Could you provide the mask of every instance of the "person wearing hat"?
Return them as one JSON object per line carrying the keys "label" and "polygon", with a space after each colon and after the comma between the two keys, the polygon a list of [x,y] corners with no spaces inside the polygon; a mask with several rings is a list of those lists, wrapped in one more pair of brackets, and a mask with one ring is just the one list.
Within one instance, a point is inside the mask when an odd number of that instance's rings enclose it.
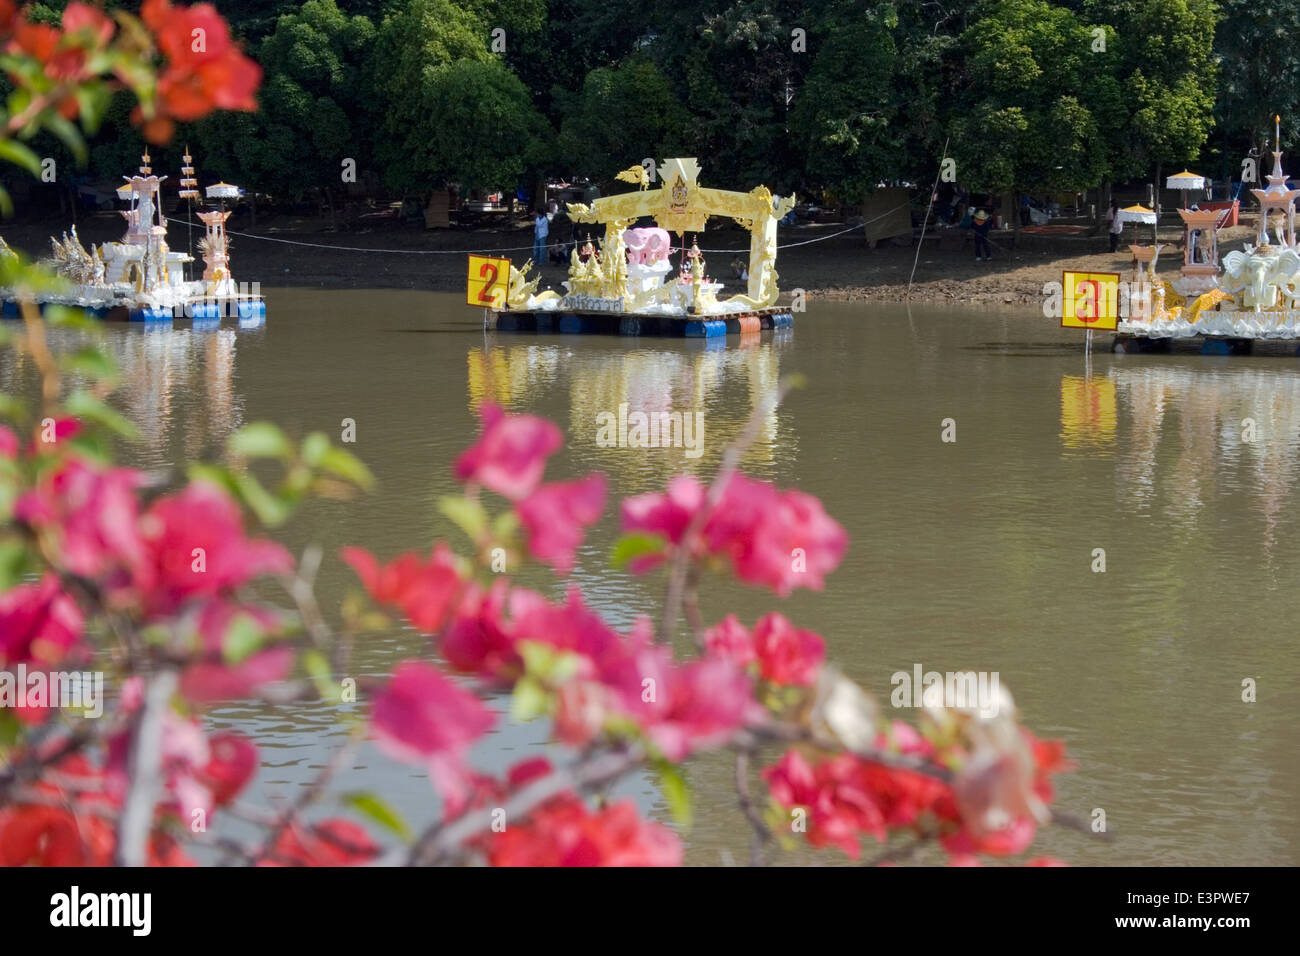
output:
{"label": "person wearing hat", "polygon": [[975,239],[976,262],[986,259],[991,260],[991,251],[988,237],[991,225],[990,217],[985,210],[981,209],[975,213],[972,222],[972,228]]}

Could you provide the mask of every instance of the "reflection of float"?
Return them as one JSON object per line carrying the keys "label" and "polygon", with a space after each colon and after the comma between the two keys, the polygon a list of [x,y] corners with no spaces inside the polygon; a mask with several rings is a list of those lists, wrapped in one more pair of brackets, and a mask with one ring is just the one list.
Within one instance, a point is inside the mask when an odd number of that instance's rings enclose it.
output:
{"label": "reflection of float", "polygon": [[[666,159],[660,168],[664,185],[658,189],[647,189],[596,199],[591,206],[570,204],[567,211],[574,222],[603,224],[606,231],[597,248],[590,241],[573,251],[564,294],[536,291],[540,277],[528,278],[531,261],[521,270],[510,266],[508,284],[504,282],[505,266],[484,265],[502,274],[499,286],[477,284],[471,271],[471,303],[484,303],[486,326],[502,331],[537,331],[706,337],[788,327],[794,322],[791,310],[777,306],[779,291],[775,267],[778,220],[793,207],[794,197],[775,197],[762,185],[746,193],[704,188],[698,184],[699,165],[694,158]],[[669,234],[701,233],[709,216],[729,216],[751,232],[751,242],[746,293],[719,299],[723,286],[708,276],[706,262],[697,242],[684,251],[679,270],[674,270],[668,256],[672,250]],[[653,217],[659,228],[628,229],[641,217]]]}
{"label": "reflection of float", "polygon": [[1300,456],[1300,379],[1290,370],[1253,366],[1228,366],[1212,369],[1195,366],[1145,365],[1138,367],[1113,367],[1108,374],[1127,422],[1128,439],[1116,462],[1119,494],[1139,505],[1152,505],[1163,490],[1170,514],[1191,519],[1216,493],[1221,483],[1233,495],[1252,492],[1266,521],[1269,541],[1295,484]]}
{"label": "reflection of float", "polygon": [[[75,225],[61,240],[51,239],[53,255],[47,264],[72,287],[58,291],[37,293],[32,297],[37,305],[57,304],[83,308],[99,317],[137,321],[167,320],[182,316],[200,320],[220,319],[221,315],[238,316],[242,325],[265,318],[265,304],[257,284],[234,283],[229,267],[229,244],[224,225],[232,213],[222,208],[197,213],[207,229],[199,244],[206,265],[201,279],[187,282],[183,269],[194,257],[169,249],[166,238],[167,229],[159,195],[163,177],[154,175],[146,152],[138,175],[129,178],[116,192],[130,207],[122,212],[128,227],[122,242],[106,242],[87,251],[77,236]],[[241,189],[221,182],[206,189],[208,199],[220,204],[242,195]],[[190,157],[187,152],[182,170],[182,199],[198,198]],[[0,290],[6,316],[18,315],[11,290]],[[0,256],[10,251],[0,239]]]}
{"label": "reflection of float", "polygon": [[[715,468],[723,449],[738,436],[753,410],[770,396],[779,379],[779,348],[767,341],[755,348],[690,350],[657,349],[570,351],[554,345],[497,345],[469,350],[468,380],[471,409],[488,399],[506,407],[524,406],[535,408],[566,395],[571,417],[568,429],[584,452],[600,459],[600,468],[612,472],[652,473],[660,478],[681,471],[706,474]],[[705,438],[702,450],[675,441],[676,432],[660,432],[658,441],[636,450],[624,445],[607,446],[600,438],[598,417],[610,415],[621,425],[638,412],[655,421],[667,416],[675,423],[702,412]],[[745,456],[749,465],[771,462],[777,449],[794,453],[789,441],[778,442],[779,415],[774,408],[762,423],[759,436]]]}

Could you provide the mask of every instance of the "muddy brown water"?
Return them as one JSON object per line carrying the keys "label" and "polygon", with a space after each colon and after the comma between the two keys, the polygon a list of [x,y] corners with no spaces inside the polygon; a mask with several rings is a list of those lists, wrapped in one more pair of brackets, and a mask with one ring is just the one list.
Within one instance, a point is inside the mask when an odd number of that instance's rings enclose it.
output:
{"label": "muddy brown water", "polygon": [[[790,332],[728,338],[724,348],[687,341],[488,334],[460,297],[440,294],[276,289],[268,293],[268,325],[257,331],[111,328],[107,339],[127,373],[120,400],[144,435],[124,456],[131,465],[160,468],[209,452],[242,423],[269,418],[295,434],[321,429],[337,438],[344,418],[356,422],[356,451],[377,474],[379,489],[355,503],[312,503],[281,534],[295,550],[317,542],[326,554],[317,590],[327,608],[357,585],[336,551],[357,543],[387,556],[457,534],[436,511],[437,497],[455,490],[449,465],[476,433],[475,407],[486,398],[558,421],[568,440],[549,476],[607,472],[613,498],[659,488],[677,471],[708,475],[755,405],[784,373],[802,372],[807,383],[767,420],[743,467],[756,476],[818,495],[851,536],[849,553],[823,593],[799,592],[788,600],[718,580],[704,595],[708,620],[736,610],[747,623],[772,608],[825,635],[833,661],[888,705],[892,673],[914,669],[995,671],[1039,736],[1063,737],[1079,769],[1059,778],[1058,808],[1086,819],[1104,810],[1110,843],[1052,827],[1041,832],[1033,850],[1081,864],[1294,864],[1300,856],[1295,730],[1300,711],[1295,622],[1300,578],[1296,488],[1300,475],[1300,363],[1298,359],[1095,354],[1088,375],[1079,338],[1025,312],[816,301]],[[348,730],[336,705],[222,708],[210,721],[255,735],[265,763],[255,789],[269,801],[286,802],[324,763]],[[729,760],[708,756],[689,765],[695,820],[682,834],[692,863],[745,860],[748,831],[736,809]],[[608,565],[618,520],[611,506],[582,549],[572,581],[618,627],[659,607],[663,577],[634,578]],[[601,447],[596,418],[626,402],[632,410],[703,413],[703,449]],[[366,748],[340,776],[333,793],[370,789],[387,795],[415,827],[430,821],[437,807],[426,774]],[[473,755],[479,766],[495,770],[546,749],[545,723],[514,724],[497,698],[502,719]],[[401,658],[432,653],[426,638],[397,629],[367,638],[357,649],[358,674],[383,675]],[[655,780],[647,773],[620,786],[656,818],[671,820]],[[532,571],[520,581],[560,596],[564,582]],[[789,862],[842,862],[838,851],[800,851]],[[1257,682],[1256,702],[1242,701],[1247,679]],[[952,419],[956,441],[942,441],[944,419]]]}

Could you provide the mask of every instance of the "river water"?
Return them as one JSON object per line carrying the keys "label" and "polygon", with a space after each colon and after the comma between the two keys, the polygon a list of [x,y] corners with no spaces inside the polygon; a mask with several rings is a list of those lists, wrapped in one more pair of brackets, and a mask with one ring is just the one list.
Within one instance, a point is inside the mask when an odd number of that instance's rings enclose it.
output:
{"label": "river water", "polygon": [[[269,418],[295,435],[322,429],[338,439],[343,419],[355,421],[356,451],[378,476],[379,489],[355,503],[313,502],[280,535],[295,551],[315,542],[326,551],[317,593],[328,609],[358,585],[336,551],[357,543],[387,556],[457,534],[435,510],[437,497],[455,490],[449,465],[477,432],[476,408],[484,398],[556,420],[568,440],[547,477],[606,472],[612,499],[656,488],[678,471],[712,474],[723,449],[781,374],[802,372],[807,384],[769,417],[743,465],[749,474],[816,494],[850,534],[850,552],[822,594],[802,591],[789,599],[719,582],[704,597],[707,620],[737,610],[746,623],[775,608],[827,637],[830,659],[887,703],[895,671],[995,671],[1036,734],[1064,738],[1078,769],[1059,778],[1058,808],[1088,820],[1103,810],[1110,842],[1054,827],[1041,831],[1034,850],[1080,864],[1293,864],[1300,861],[1299,773],[1294,736],[1300,701],[1294,621],[1300,570],[1295,498],[1300,477],[1300,370],[1295,359],[1094,355],[1089,376],[1079,338],[1023,311],[814,302],[792,331],[729,339],[723,348],[685,341],[487,334],[458,296],[403,292],[271,290],[265,329],[217,331],[110,329],[109,342],[127,372],[121,402],[145,436],[125,454],[129,464],[158,468],[214,451],[232,428]],[[270,801],[288,801],[348,731],[335,705],[222,709],[212,725],[239,727],[260,739],[265,765],[256,788]],[[736,809],[729,760],[708,757],[690,765],[695,823],[683,833],[690,863],[743,861],[749,833]],[[658,608],[663,578],[633,578],[608,566],[617,523],[612,506],[585,542],[573,580],[618,627]],[[635,449],[598,446],[596,416],[627,402],[633,410],[703,412],[705,439],[698,458],[683,448]],[[382,792],[417,826],[431,820],[436,805],[425,774],[366,748],[334,788]],[[546,727],[503,717],[473,759],[495,770],[545,748]],[[430,654],[425,638],[400,630],[367,638],[356,654],[358,673],[379,676],[405,657]],[[622,787],[658,819],[670,819],[653,779],[645,775]],[[560,595],[564,582],[536,572],[520,582]],[[839,851],[799,851],[784,860],[842,862]],[[1247,679],[1256,681],[1256,701],[1242,701]]]}

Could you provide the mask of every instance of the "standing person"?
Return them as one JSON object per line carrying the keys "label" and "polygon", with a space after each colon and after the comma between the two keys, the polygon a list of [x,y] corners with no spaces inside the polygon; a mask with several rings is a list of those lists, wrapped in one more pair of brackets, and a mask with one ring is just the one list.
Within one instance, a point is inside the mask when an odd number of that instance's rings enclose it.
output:
{"label": "standing person", "polygon": [[988,238],[991,225],[991,221],[988,214],[981,208],[975,214],[972,221],[972,228],[975,240],[976,261],[991,260],[991,251]]}
{"label": "standing person", "polygon": [[1113,198],[1110,209],[1108,210],[1107,217],[1109,225],[1109,250],[1112,254],[1117,251],[1118,243],[1123,231],[1123,224],[1120,219],[1119,214],[1118,200]]}
{"label": "standing person", "polygon": [[549,232],[549,219],[545,211],[539,208],[536,214],[534,226],[533,262],[539,269],[547,263],[547,239]]}

